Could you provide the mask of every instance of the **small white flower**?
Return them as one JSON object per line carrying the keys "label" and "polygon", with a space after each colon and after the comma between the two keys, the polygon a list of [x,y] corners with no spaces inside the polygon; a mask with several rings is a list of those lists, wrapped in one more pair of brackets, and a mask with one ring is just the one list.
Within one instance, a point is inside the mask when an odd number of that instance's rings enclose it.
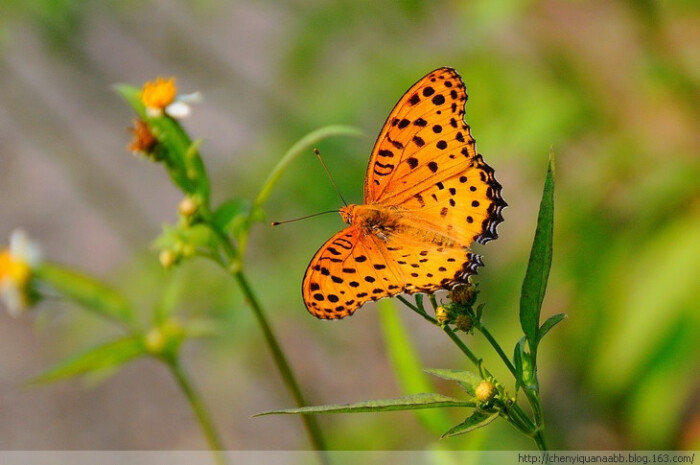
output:
{"label": "small white flower", "polygon": [[19,316],[30,304],[29,284],[31,277],[32,269],[38,266],[41,258],[39,248],[36,243],[30,241],[24,232],[16,229],[11,235],[9,248],[0,251],[0,299],[11,316]]}
{"label": "small white flower", "polygon": [[165,113],[173,118],[183,118],[187,116],[191,113],[190,103],[198,102],[201,100],[198,92],[187,94],[178,95],[174,77],[166,79],[159,77],[154,81],[150,81],[144,84],[140,96],[141,100],[146,108],[146,115],[152,118],[161,116]]}

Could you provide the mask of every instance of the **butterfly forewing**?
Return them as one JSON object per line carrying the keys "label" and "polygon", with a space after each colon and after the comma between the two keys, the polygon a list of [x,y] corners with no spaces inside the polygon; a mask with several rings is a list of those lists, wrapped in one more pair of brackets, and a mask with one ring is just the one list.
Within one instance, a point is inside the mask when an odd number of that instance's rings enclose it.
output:
{"label": "butterfly forewing", "polygon": [[497,238],[496,227],[502,220],[501,211],[506,205],[501,196],[501,186],[494,178],[493,171],[476,152],[475,142],[464,119],[464,105],[468,97],[462,79],[453,68],[440,68],[425,76],[407,91],[397,104],[387,120],[376,142],[369,162],[365,184],[365,202],[399,206],[410,211],[406,216],[407,220],[415,219],[442,229],[452,238],[467,246],[475,240],[482,242]]}
{"label": "butterfly forewing", "polygon": [[394,107],[376,141],[368,166],[365,182],[365,203],[369,204],[378,201],[397,204],[404,200],[405,194],[421,179],[438,181],[447,173],[462,168],[464,160],[475,156],[474,142],[463,119],[465,102],[467,98],[464,84],[456,71],[450,68],[440,68],[427,75],[411,87]]}

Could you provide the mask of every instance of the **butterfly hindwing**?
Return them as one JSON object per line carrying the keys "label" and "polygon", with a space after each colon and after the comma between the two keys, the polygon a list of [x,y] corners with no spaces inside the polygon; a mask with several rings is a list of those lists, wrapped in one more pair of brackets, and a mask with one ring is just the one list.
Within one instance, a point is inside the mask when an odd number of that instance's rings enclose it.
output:
{"label": "butterfly hindwing", "polygon": [[471,252],[459,244],[454,242],[434,240],[435,236],[431,237],[406,231],[392,236],[386,242],[386,246],[390,254],[390,259],[398,265],[399,272],[406,283],[404,292],[411,294],[419,292],[432,293],[442,289],[448,289],[457,284],[466,282],[469,276],[477,273],[477,267],[483,265],[480,256]]}
{"label": "butterfly hindwing", "polygon": [[366,302],[402,292],[405,285],[397,268],[381,241],[375,237],[364,233],[359,227],[349,226],[337,233],[320,248],[310,262],[302,283],[302,294],[308,310],[315,316],[322,319],[339,319],[349,315]]}

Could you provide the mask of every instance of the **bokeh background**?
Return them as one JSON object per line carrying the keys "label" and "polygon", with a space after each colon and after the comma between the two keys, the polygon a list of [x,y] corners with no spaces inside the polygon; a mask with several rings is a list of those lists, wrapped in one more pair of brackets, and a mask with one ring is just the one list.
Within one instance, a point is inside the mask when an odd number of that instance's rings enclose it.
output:
{"label": "bokeh background", "polygon": [[[470,93],[466,114],[481,152],[496,171],[508,204],[499,240],[477,248],[487,263],[478,277],[491,331],[509,348],[519,339],[517,306],[550,146],[557,155],[555,255],[543,316],[565,311],[569,316],[542,344],[540,374],[549,441],[553,449],[700,449],[700,301],[698,293],[700,278],[700,10],[694,1],[375,0],[139,1],[0,0],[0,238],[20,226],[41,243],[46,258],[85,270],[121,288],[146,312],[174,276],[160,270],[151,244],[164,222],[175,222],[179,194],[160,167],[133,157],[126,149],[131,112],[110,88],[116,82],[138,85],[157,76],[176,76],[183,92],[199,90],[205,98],[185,124],[193,137],[204,139],[202,150],[212,176],[215,202],[238,196],[253,198],[271,168],[291,144],[311,130],[336,122],[361,127],[366,137],[329,139],[318,145],[347,200],[360,203],[365,165],[375,136],[395,101],[414,81],[437,66],[457,67]],[[17,320],[0,313],[0,449],[199,449],[206,443],[168,372],[154,361],[141,360],[99,383],[69,381],[45,387],[25,387],[24,382],[61,358],[114,335],[114,329],[58,299],[49,299],[36,311]],[[342,224],[336,215],[273,228],[259,223],[254,230],[246,266],[310,400],[315,404],[375,399],[402,394],[390,367],[373,304],[343,322],[319,322],[306,313],[299,294],[300,279],[314,250]],[[182,289],[182,315],[210,315],[220,320],[222,336],[188,344],[187,363],[230,449],[303,449],[309,447],[298,417],[248,418],[261,410],[292,406],[255,324],[232,280],[213,266],[196,261],[173,273]],[[329,415],[320,420],[333,449],[420,449],[434,447],[438,438],[409,413]],[[311,152],[288,170],[267,205],[269,219],[284,219],[339,207],[340,201]],[[425,367],[469,368],[447,337],[406,309],[401,315]],[[533,447],[501,421],[472,434],[442,441],[441,447],[503,449]],[[503,380],[508,377],[488,347],[477,336],[469,342]],[[453,385],[437,382],[439,393],[460,395]]]}

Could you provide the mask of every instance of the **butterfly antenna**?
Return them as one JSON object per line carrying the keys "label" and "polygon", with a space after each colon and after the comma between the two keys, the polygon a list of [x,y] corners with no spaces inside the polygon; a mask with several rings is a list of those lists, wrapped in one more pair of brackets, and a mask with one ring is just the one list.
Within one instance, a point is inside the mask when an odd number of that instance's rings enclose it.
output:
{"label": "butterfly antenna", "polygon": [[348,205],[338,187],[332,176],[321,155],[318,149],[314,147],[314,152],[322,165],[332,184],[342,201],[345,206]]}
{"label": "butterfly antenna", "polygon": [[327,211],[316,213],[309,215],[301,217],[288,220],[280,221],[276,221],[271,223],[272,226],[276,226],[278,225],[285,224],[302,220],[330,213],[338,213],[338,210],[329,210],[331,211]]}

